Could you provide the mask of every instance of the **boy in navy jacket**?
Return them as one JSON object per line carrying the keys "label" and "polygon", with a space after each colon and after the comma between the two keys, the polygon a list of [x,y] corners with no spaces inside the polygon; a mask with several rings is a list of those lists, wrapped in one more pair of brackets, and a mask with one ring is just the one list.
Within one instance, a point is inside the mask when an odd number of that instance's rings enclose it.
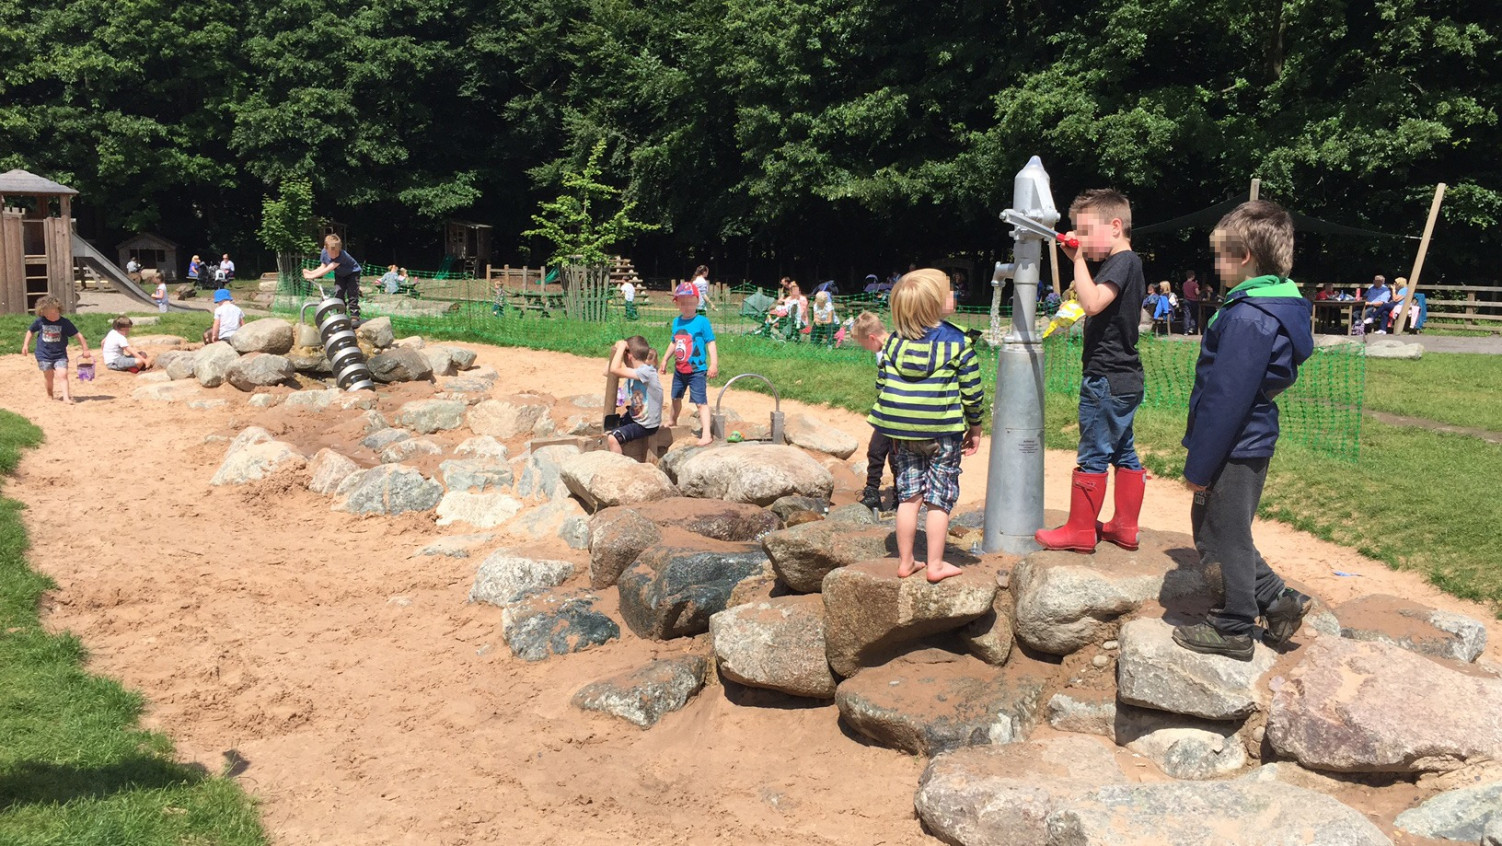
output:
{"label": "boy in navy jacket", "polygon": [[1188,451],[1184,469],[1185,485],[1196,494],[1190,515],[1195,545],[1205,565],[1220,565],[1225,595],[1223,607],[1212,609],[1205,623],[1175,628],[1173,640],[1187,649],[1249,661],[1253,656],[1252,628],[1260,615],[1265,621],[1264,643],[1279,647],[1298,631],[1311,599],[1289,587],[1273,572],[1254,545],[1251,529],[1279,432],[1276,397],[1296,381],[1298,366],[1312,354],[1311,305],[1287,277],[1292,262],[1294,233],[1291,216],[1279,206],[1267,201],[1251,201],[1226,214],[1211,235],[1216,271],[1230,291],[1205,328],[1183,442]]}

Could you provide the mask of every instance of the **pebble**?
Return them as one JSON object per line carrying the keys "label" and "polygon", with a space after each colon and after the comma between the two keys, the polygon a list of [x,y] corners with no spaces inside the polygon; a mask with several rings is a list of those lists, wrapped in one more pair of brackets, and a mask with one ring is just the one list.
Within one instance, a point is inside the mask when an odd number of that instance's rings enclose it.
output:
{"label": "pebble", "polygon": [[1098,654],[1092,658],[1092,665],[1097,668],[1104,668],[1109,665],[1111,659],[1107,656]]}
{"label": "pebble", "polygon": [[1102,643],[1102,648],[1109,651],[1114,651],[1119,649],[1119,642],[1116,640],[1109,640]]}

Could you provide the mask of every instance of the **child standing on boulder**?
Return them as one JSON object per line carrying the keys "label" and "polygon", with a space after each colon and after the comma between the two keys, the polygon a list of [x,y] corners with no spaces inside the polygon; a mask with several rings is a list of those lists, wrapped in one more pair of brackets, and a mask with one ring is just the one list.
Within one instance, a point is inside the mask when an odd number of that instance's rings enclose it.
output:
{"label": "child standing on boulder", "polygon": [[1311,598],[1286,586],[1254,547],[1252,526],[1279,431],[1276,397],[1295,382],[1299,365],[1312,354],[1311,308],[1288,276],[1293,257],[1294,229],[1290,214],[1267,200],[1242,204],[1221,220],[1211,236],[1216,271],[1229,290],[1223,304],[1205,325],[1183,444],[1188,450],[1183,473],[1186,486],[1194,493],[1191,520],[1194,542],[1204,564],[1220,566],[1225,595],[1223,607],[1212,609],[1206,623],[1176,627],[1172,639],[1185,649],[1244,660],[1253,658],[1252,628],[1259,614],[1266,622],[1265,644],[1280,646],[1300,628]]}
{"label": "child standing on boulder", "polygon": [[[1078,410],[1079,440],[1067,523],[1060,528],[1035,532],[1035,540],[1045,548],[1091,553],[1100,538],[1132,551],[1138,548],[1138,523],[1146,476],[1134,447],[1133,416],[1144,396],[1145,376],[1137,350],[1139,317],[1146,286],[1140,257],[1131,248],[1131,209],[1126,197],[1112,189],[1092,189],[1081,194],[1069,208],[1078,248],[1062,248],[1074,267],[1073,287],[1085,318],[1082,359],[1083,369]],[[1108,468],[1115,466],[1115,513],[1105,526],[1096,523],[1104,502]],[[1093,270],[1087,262],[1099,262]]]}
{"label": "child standing on boulder", "polygon": [[697,406],[702,428],[697,445],[706,446],[713,442],[710,412],[707,400],[707,379],[718,376],[718,356],[714,332],[706,315],[697,312],[700,301],[699,292],[692,283],[681,283],[674,291],[674,299],[681,312],[672,322],[672,341],[662,356],[661,373],[666,376],[668,362],[675,362],[675,371],[672,384],[672,401],[669,428],[676,426],[682,407],[685,392]]}
{"label": "child standing on boulder", "polygon": [[955,309],[947,275],[936,269],[920,269],[905,274],[891,291],[890,300],[895,333],[886,340],[878,367],[877,400],[867,420],[876,430],[892,440],[896,470],[898,575],[905,578],[920,570],[913,554],[920,503],[928,505],[926,579],[933,584],[963,572],[943,559],[950,514],[958,499],[961,457],[975,454],[979,444],[984,397],[975,353],[964,332],[942,318]]}
{"label": "child standing on boulder", "polygon": [[325,244],[320,256],[321,267],[313,269],[303,269],[302,274],[307,281],[312,281],[332,271],[335,276],[336,296],[345,303],[347,313],[353,325],[357,327],[361,323],[360,296],[359,284],[362,267],[342,246],[342,241],[338,235],[330,234],[325,237]]}

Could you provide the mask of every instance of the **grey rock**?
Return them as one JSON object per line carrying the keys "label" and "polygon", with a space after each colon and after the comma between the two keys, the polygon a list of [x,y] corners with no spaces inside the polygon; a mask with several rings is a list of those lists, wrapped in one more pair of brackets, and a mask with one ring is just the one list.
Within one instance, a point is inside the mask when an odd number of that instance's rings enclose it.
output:
{"label": "grey rock", "polygon": [[825,519],[833,523],[841,523],[851,525],[875,525],[880,522],[876,515],[871,509],[856,503],[830,509]]}
{"label": "grey rock", "polygon": [[1258,680],[1273,667],[1277,655],[1258,641],[1251,661],[1240,661],[1229,657],[1191,652],[1172,642],[1172,626],[1158,618],[1139,618],[1122,626],[1120,636],[1121,651],[1118,661],[1118,690],[1121,701],[1135,705],[1213,720],[1237,720],[1258,709]]}
{"label": "grey rock", "polygon": [[232,454],[244,448],[255,444],[268,442],[273,440],[272,435],[264,428],[257,426],[249,426],[244,429],[233,438],[226,449],[226,455]]}
{"label": "grey rock", "polygon": [[525,504],[518,499],[505,493],[495,492],[449,491],[442,496],[437,506],[437,526],[448,526],[460,522],[479,529],[493,528],[502,525],[520,513]]}
{"label": "grey rock", "polygon": [[859,446],[857,439],[805,413],[797,413],[786,417],[784,433],[788,443],[798,447],[835,456],[840,459],[845,459],[854,453]]}
{"label": "grey rock", "polygon": [[235,351],[243,355],[254,353],[263,353],[279,355],[287,353],[293,347],[294,335],[292,326],[288,321],[278,318],[260,318],[246,323],[230,337],[229,342]]}
{"label": "grey rock", "polygon": [[222,399],[209,399],[207,400],[190,400],[187,404],[188,409],[202,410],[215,409],[225,407],[229,401]]}
{"label": "grey rock", "polygon": [[690,549],[659,545],[644,552],[618,579],[621,617],[638,637],[662,640],[702,633],[708,630],[709,618],[726,607],[730,593],[737,583],[762,567],[766,559],[759,549],[722,544],[715,548]]}
{"label": "grey rock", "polygon": [[283,403],[290,408],[306,408],[316,411],[324,411],[333,405],[339,398],[342,392],[336,389],[327,389],[321,390],[314,389],[310,390],[299,390],[289,395]]}
{"label": "grey rock", "polygon": [[353,513],[376,513],[393,515],[414,511],[424,511],[435,508],[444,493],[441,485],[424,477],[417,470],[398,464],[386,464],[379,467],[359,471],[350,475],[335,492],[345,498],[332,509]]}
{"label": "grey rock", "polygon": [[576,693],[571,702],[578,708],[609,714],[643,728],[651,728],[666,714],[680,709],[703,688],[708,663],[702,656],[690,655],[655,661],[638,669],[618,674],[586,686]]}
{"label": "grey rock", "polygon": [[779,498],[769,505],[768,509],[781,519],[785,521],[795,513],[805,511],[821,515],[825,514],[829,509],[829,501],[798,495],[790,495]]}
{"label": "grey rock", "polygon": [[923,637],[960,628],[990,611],[997,587],[991,575],[970,571],[933,585],[920,576],[903,579],[896,575],[896,560],[867,561],[834,570],[827,575],[822,584],[829,663],[838,675],[849,679],[866,666],[878,665],[905,645]]}
{"label": "grey rock", "polygon": [[418,438],[409,438],[393,442],[380,450],[379,454],[381,462],[390,464],[403,462],[416,457],[442,454],[442,448],[434,442],[426,439]]}
{"label": "grey rock", "polygon": [[430,434],[441,431],[456,429],[463,425],[468,406],[460,401],[431,399],[408,402],[401,407],[396,416],[396,424],[419,433]]}
{"label": "grey rock", "polygon": [[498,459],[493,458],[453,459],[443,461],[439,466],[439,474],[447,491],[474,491],[479,492],[510,488],[514,480],[513,470],[502,458]]}
{"label": "grey rock", "polygon": [[582,550],[587,550],[589,546],[590,531],[587,518],[582,515],[565,517],[556,533],[571,549]]}
{"label": "grey rock", "polygon": [[1011,674],[966,656],[931,649],[910,653],[879,667],[871,668],[840,683],[834,699],[843,721],[852,729],[880,745],[919,755],[934,755],[963,746],[1000,745],[1024,740],[1036,723],[1042,679]]}
{"label": "grey rock", "polygon": [[267,441],[254,443],[229,451],[221,465],[211,479],[210,484],[215,486],[244,484],[262,479],[284,468],[299,468],[307,462],[291,445],[277,441]]}
{"label": "grey rock", "polygon": [[553,445],[530,451],[523,458],[523,467],[516,484],[517,494],[523,497],[545,500],[568,496],[569,492],[562,479],[561,470],[563,462],[581,453],[577,447],[569,445]]}
{"label": "grey rock", "polygon": [[477,355],[474,351],[462,348],[450,347],[449,350],[451,359],[458,370],[465,371],[472,369],[475,365]]}
{"label": "grey rock", "polygon": [[175,381],[193,378],[195,365],[196,353],[178,350],[169,350],[157,355],[156,364]]}
{"label": "grey rock", "polygon": [[419,352],[403,348],[394,348],[374,355],[368,361],[368,366],[376,382],[389,383],[431,380],[432,372],[427,360]]}
{"label": "grey rock", "polygon": [[1050,698],[1046,708],[1047,720],[1052,727],[1060,731],[1097,735],[1116,740],[1116,716],[1118,707],[1114,693],[1101,691],[1081,692],[1060,691]]}
{"label": "grey rock", "polygon": [[238,389],[249,392],[256,388],[289,383],[295,373],[290,361],[281,355],[258,353],[251,353],[241,357],[226,369],[225,380]]}
{"label": "grey rock", "polygon": [[575,566],[568,561],[543,560],[517,556],[503,550],[489,555],[478,568],[473,586],[469,594],[469,601],[503,606],[516,601],[531,593],[561,585],[575,573]]}
{"label": "grey rock", "polygon": [[1490,823],[1502,820],[1502,780],[1446,791],[1437,795],[1418,806],[1400,813],[1394,823],[1396,828],[1421,836],[1472,843],[1483,842]]}
{"label": "grey rock", "polygon": [[719,670],[727,678],[744,685],[780,691],[791,695],[829,700],[835,696],[836,681],[828,665],[825,649],[822,600],[815,596],[787,596],[729,608],[711,616],[709,631]]}
{"label": "grey rock", "polygon": [[1340,772],[1379,772],[1396,773],[1446,771],[1473,761],[1502,758],[1502,679],[1460,672],[1437,661],[1385,643],[1321,637],[1305,648],[1305,656],[1273,694],[1266,735],[1275,751],[1310,768]]}
{"label": "grey rock", "polygon": [[1337,618],[1352,621],[1349,625],[1341,623],[1340,636],[1356,640],[1385,642],[1421,654],[1465,662],[1474,662],[1484,650],[1487,638],[1486,626],[1479,621],[1454,613],[1441,611],[1404,598],[1381,595],[1367,595],[1348,601],[1335,610]]}
{"label": "grey rock", "polygon": [[1392,842],[1359,812],[1327,796],[1287,784],[1237,781],[1112,785],[1072,799],[1046,816],[1047,846],[1173,846],[1212,843],[1227,846],[1389,846]]}
{"label": "grey rock", "polygon": [[414,335],[395,340],[393,344],[395,346],[417,350],[422,350],[425,346],[425,342],[423,338]]}
{"label": "grey rock", "polygon": [[491,388],[492,383],[481,379],[462,377],[447,378],[441,384],[443,391],[450,395],[464,395],[466,403],[471,405],[483,401]]}
{"label": "grey rock", "polygon": [[547,407],[540,398],[525,399],[513,398],[509,399],[487,399],[469,408],[467,415],[467,422],[470,429],[475,435],[487,435],[506,440],[533,433],[539,420],[546,418]]}
{"label": "grey rock", "polygon": [[692,441],[677,441],[659,460],[657,465],[675,484],[679,484],[679,470],[682,464],[691,458],[711,448],[695,446]]}
{"label": "grey rock", "polygon": [[366,389],[355,391],[338,391],[334,402],[342,411],[356,408],[369,411],[375,408],[377,397],[373,390]]}
{"label": "grey rock", "polygon": [[220,341],[203,347],[194,355],[193,370],[194,376],[203,387],[214,388],[222,385],[229,367],[239,359],[239,355],[228,342]]}
{"label": "grey rock", "polygon": [[432,557],[469,558],[473,548],[492,541],[496,535],[490,533],[480,533],[464,535],[448,535],[422,547],[415,553],[415,557]]}
{"label": "grey rock", "polygon": [[361,445],[378,453],[390,445],[413,438],[412,433],[404,429],[392,427],[381,429],[371,433],[360,441]]}
{"label": "grey rock", "polygon": [[392,346],[395,340],[390,318],[386,316],[382,316],[363,321],[356,331],[358,337],[365,340],[377,349],[385,349]]}
{"label": "grey rock", "polygon": [[895,550],[894,532],[886,527],[857,528],[852,525],[823,520],[803,524],[770,533],[763,537],[762,544],[778,576],[795,591],[810,593],[820,591],[825,576],[835,569],[868,560],[883,558]]}
{"label": "grey rock", "polygon": [[454,454],[462,458],[478,458],[491,459],[502,462],[508,460],[509,454],[507,447],[492,436],[477,436],[466,439],[454,449]]}
{"label": "grey rock", "polygon": [[1422,358],[1424,350],[1423,345],[1418,343],[1406,343],[1394,340],[1369,341],[1365,346],[1365,354],[1367,358],[1413,360],[1418,360]]}
{"label": "grey rock", "polygon": [[989,664],[999,666],[1005,664],[1011,654],[1014,641],[1014,625],[1015,609],[1013,597],[1008,590],[997,589],[990,611],[960,628],[957,633],[972,655]]}
{"label": "grey rock", "polygon": [[283,395],[271,393],[261,393],[253,395],[247,399],[247,404],[253,407],[260,408],[270,408],[279,405],[283,399]]}
{"label": "grey rock", "polygon": [[599,450],[568,457],[560,465],[560,476],[570,491],[582,501],[587,509],[593,511],[614,506],[640,503],[675,496],[678,492],[670,479],[653,465],[639,462],[629,457],[604,450]]}
{"label": "grey rock", "polygon": [[516,657],[529,661],[541,661],[553,655],[564,655],[582,651],[619,638],[621,630],[615,622],[593,607],[600,597],[585,591],[544,590],[513,602],[503,608],[502,619],[503,638]]}
{"label": "grey rock", "polygon": [[332,367],[321,346],[312,348],[300,346],[295,346],[284,355],[297,372],[323,377],[332,376],[333,372]]}
{"label": "grey rock", "polygon": [[293,324],[293,347],[321,347],[323,342],[321,337],[316,327],[310,324],[300,322]]}
{"label": "grey rock", "polygon": [[420,352],[428,362],[433,375],[437,377],[449,377],[454,375],[457,371],[451,356],[451,348],[444,346],[435,345],[423,348]]}
{"label": "grey rock", "polygon": [[1114,717],[1114,738],[1117,743],[1153,761],[1166,775],[1179,780],[1201,780],[1225,776],[1244,768],[1248,761],[1245,745],[1239,735],[1240,724],[1232,722],[1210,721],[1121,704]]}
{"label": "grey rock", "polygon": [[660,542],[663,536],[657,525],[631,508],[612,508],[599,511],[589,520],[589,539],[591,586],[598,589],[615,585],[623,571],[633,563],[642,552]]}
{"label": "grey rock", "polygon": [[748,443],[708,447],[684,460],[678,467],[678,485],[686,496],[768,505],[785,495],[796,494],[827,500],[833,489],[833,478],[828,470],[800,449],[786,446]]}
{"label": "grey rock", "polygon": [[934,757],[923,772],[915,799],[915,807],[926,828],[945,843],[969,846],[1043,846],[1048,835],[1045,820],[1050,813],[1074,798],[1106,784],[1125,782],[1111,745],[1082,737],[1060,737],[1041,742],[1027,742],[998,746],[976,746],[960,748]]}
{"label": "grey rock", "polygon": [[629,506],[659,526],[666,528],[677,528],[705,537],[728,542],[758,541],[781,527],[781,521],[771,512],[751,504],[680,497],[668,498]]}
{"label": "grey rock", "polygon": [[538,506],[525,511],[510,524],[509,528],[511,532],[539,541],[560,537],[564,525],[570,521],[584,522],[588,517],[582,506],[572,499],[566,497],[546,502]]}
{"label": "grey rock", "polygon": [[1481,842],[1481,846],[1502,846],[1502,815],[1494,815],[1486,826],[1483,837]]}
{"label": "grey rock", "polygon": [[[1081,556],[1073,552],[1045,551],[1029,554],[1013,572],[1011,584],[1016,599],[1018,639],[1036,650],[1064,656],[1107,636],[1114,621],[1152,599],[1167,603],[1186,597],[1212,597],[1211,586],[1218,592],[1220,582],[1218,570],[1212,574],[1199,566],[1190,538],[1145,530],[1141,534],[1141,548],[1137,553],[1123,551],[1110,544],[1101,544],[1093,556]],[[1166,547],[1185,548],[1189,555],[1179,557],[1194,562],[1179,564],[1165,552]]]}
{"label": "grey rock", "polygon": [[324,495],[332,495],[349,476],[360,469],[359,465],[347,457],[329,448],[323,448],[315,455],[308,468],[309,475],[308,488],[312,492]]}
{"label": "grey rock", "polygon": [[132,392],[132,397],[138,399],[166,402],[170,403],[175,402],[191,401],[201,395],[199,383],[191,381],[178,381],[158,384],[149,384],[136,388]]}

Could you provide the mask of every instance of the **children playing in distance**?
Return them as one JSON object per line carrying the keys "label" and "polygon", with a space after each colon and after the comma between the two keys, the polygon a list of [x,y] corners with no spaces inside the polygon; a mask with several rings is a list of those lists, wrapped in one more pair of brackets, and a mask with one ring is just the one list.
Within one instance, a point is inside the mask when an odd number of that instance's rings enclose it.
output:
{"label": "children playing in distance", "polygon": [[158,276],[157,284],[153,294],[153,299],[157,305],[159,313],[167,313],[169,304],[168,288],[164,277]]}
{"label": "children playing in distance", "polygon": [[[70,320],[61,316],[61,303],[56,297],[48,295],[40,297],[35,305],[36,318],[29,327],[23,341],[21,352],[23,356],[30,351],[32,340],[36,339],[35,355],[49,398],[57,398],[68,404],[73,404],[68,376],[68,360],[67,349],[69,339],[76,337],[82,350],[81,360],[88,361],[92,358],[86,338]],[[61,373],[60,398],[54,394],[57,373]]]}
{"label": "children playing in distance", "polygon": [[356,327],[361,323],[360,295],[359,284],[362,267],[343,247],[341,237],[330,233],[325,238],[324,247],[320,255],[320,267],[302,270],[302,276],[309,282],[333,271],[335,278],[335,295],[345,303],[347,315]]}
{"label": "children playing in distance", "polygon": [[811,342],[817,345],[829,345],[833,343],[835,331],[838,325],[838,321],[834,305],[828,291],[819,291],[815,296],[815,300],[812,311],[813,319],[811,338]]}
{"label": "children playing in distance", "polygon": [[107,333],[101,345],[105,367],[111,370],[133,372],[150,369],[153,363],[149,355],[132,347],[129,343],[128,337],[133,325],[130,317],[122,315],[113,321],[111,330]]}
{"label": "children playing in distance", "polygon": [[1186,649],[1249,661],[1253,656],[1252,629],[1259,614],[1267,624],[1263,642],[1279,647],[1298,631],[1311,599],[1289,587],[1273,572],[1253,543],[1252,526],[1279,432],[1276,397],[1296,381],[1300,364],[1312,354],[1311,308],[1288,276],[1293,259],[1294,229],[1290,214],[1267,200],[1243,203],[1223,218],[1211,235],[1216,271],[1229,292],[1205,327],[1183,444],[1188,449],[1183,472],[1186,487],[1195,493],[1190,518],[1195,545],[1205,566],[1220,566],[1225,600],[1203,623],[1175,627],[1173,640]]}
{"label": "children playing in distance", "polygon": [[[938,269],[918,269],[905,274],[891,291],[890,304],[896,333],[885,341],[877,373],[877,398],[867,422],[891,440],[896,464],[898,575],[905,578],[923,568],[930,583],[961,574],[961,570],[943,560],[950,513],[958,499],[961,455],[974,455],[979,445],[984,400],[976,357],[964,332],[942,318],[955,310],[948,277]],[[915,559],[914,549],[919,508],[926,502],[927,563],[920,565]]]}
{"label": "children playing in distance", "polygon": [[650,437],[657,432],[661,424],[663,392],[657,369],[657,356],[645,337],[638,335],[615,343],[606,373],[627,380],[626,413],[621,425],[606,434],[606,444],[611,451],[620,454],[625,443]]}
{"label": "children playing in distance", "polygon": [[[898,472],[896,462],[892,455],[892,441],[881,429],[873,428],[866,454],[867,464],[867,479],[860,504],[877,512],[882,507],[881,484],[885,466],[890,464],[894,481]],[[861,347],[875,354],[878,370],[885,359],[884,348],[890,334],[877,315],[864,310],[856,317],[851,325],[851,331]]]}
{"label": "children playing in distance", "polygon": [[697,445],[706,446],[713,442],[710,412],[707,397],[707,379],[718,376],[718,356],[714,332],[706,315],[697,312],[700,300],[698,291],[692,283],[681,283],[674,291],[674,300],[680,312],[671,324],[671,342],[663,353],[660,373],[665,375],[670,361],[675,367],[672,385],[672,400],[669,427],[676,426],[682,409],[682,399],[686,393],[697,406],[702,428]]}
{"label": "children playing in distance", "polygon": [[203,342],[207,344],[228,340],[240,329],[244,321],[244,313],[233,301],[232,293],[227,289],[222,288],[215,291],[213,299],[216,305],[213,322],[210,328],[203,333]]}
{"label": "children playing in distance", "polygon": [[[1133,419],[1144,395],[1145,377],[1137,351],[1139,315],[1146,290],[1141,260],[1131,247],[1131,210],[1126,197],[1111,189],[1092,189],[1081,194],[1069,208],[1075,228],[1068,236],[1078,238],[1078,248],[1062,247],[1074,270],[1073,288],[1085,317],[1082,358],[1083,364],[1078,412],[1079,442],[1071,492],[1070,516],[1064,527],[1036,531],[1035,540],[1045,548],[1092,552],[1100,538],[1132,551],[1138,547],[1138,522],[1145,486],[1145,474],[1134,447]],[[1115,466],[1115,512],[1104,526],[1097,523],[1104,499],[1108,468]]]}

